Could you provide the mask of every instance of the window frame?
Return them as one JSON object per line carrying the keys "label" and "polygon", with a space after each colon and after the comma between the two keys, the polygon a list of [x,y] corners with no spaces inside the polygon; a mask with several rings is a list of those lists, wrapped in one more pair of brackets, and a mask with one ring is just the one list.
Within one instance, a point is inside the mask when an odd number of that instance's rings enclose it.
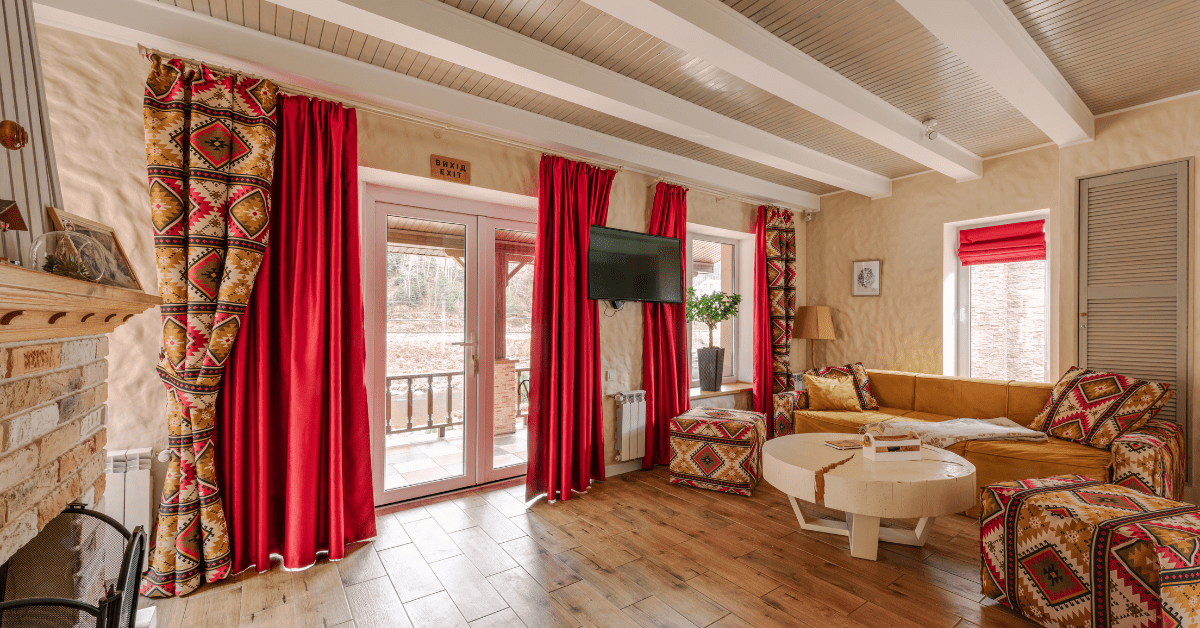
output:
{"label": "window frame", "polygon": [[[741,240],[698,232],[688,228],[685,249],[686,261],[686,282],[685,289],[691,288],[694,276],[693,263],[693,242],[698,240],[732,246],[730,274],[732,278],[731,294],[740,294],[739,267],[739,259]],[[743,308],[753,305],[744,296],[738,312],[730,321],[733,325],[731,332],[732,344],[730,351],[731,374],[722,378],[722,385],[738,382],[740,346],[739,335]],[[685,345],[686,357],[689,370],[689,379],[691,388],[699,388],[700,380],[691,378],[691,357],[692,353],[691,342],[693,330],[692,323],[685,323],[685,337],[689,340]]]}
{"label": "window frame", "polygon": [[[1046,219],[1046,236],[1048,241],[1050,236],[1048,215],[1037,211],[1034,215],[1022,214],[985,221],[973,221],[956,225],[953,230],[954,256],[956,267],[956,278],[954,307],[953,311],[955,332],[955,377],[971,378],[971,340],[970,321],[971,267],[962,265],[957,253],[960,231],[965,230]],[[1054,304],[1052,300],[1050,258],[1048,253],[1046,261],[1044,290],[1045,294],[1044,333],[1045,341],[1043,382],[1049,382],[1051,377],[1052,311]]]}

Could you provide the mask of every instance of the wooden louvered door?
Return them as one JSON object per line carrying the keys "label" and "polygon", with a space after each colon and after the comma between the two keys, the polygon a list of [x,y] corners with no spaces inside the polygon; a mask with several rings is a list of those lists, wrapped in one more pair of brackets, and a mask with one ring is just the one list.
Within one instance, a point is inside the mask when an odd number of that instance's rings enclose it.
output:
{"label": "wooden louvered door", "polygon": [[1178,394],[1157,416],[1177,422],[1188,431],[1187,412],[1188,258],[1187,161],[1080,180],[1079,317],[1079,358],[1081,366],[1170,384]]}

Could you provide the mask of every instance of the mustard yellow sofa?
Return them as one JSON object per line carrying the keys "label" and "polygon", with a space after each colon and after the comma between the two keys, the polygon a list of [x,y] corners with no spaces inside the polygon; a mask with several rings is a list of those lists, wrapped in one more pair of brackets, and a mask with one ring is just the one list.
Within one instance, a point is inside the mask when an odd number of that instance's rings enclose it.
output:
{"label": "mustard yellow sofa", "polygon": [[[868,370],[871,391],[881,407],[877,410],[857,412],[808,410],[807,395],[802,390],[779,393],[773,399],[774,434],[829,432],[857,434],[864,425],[899,418],[939,421],[961,418],[987,418],[1006,417],[1027,427],[1049,400],[1053,384],[974,379],[874,370]],[[1067,474],[1081,474],[1175,500],[1181,499],[1184,481],[1182,429],[1170,421],[1153,419],[1143,427],[1120,437],[1106,450],[1050,437],[1047,442],[993,441],[962,441],[948,449],[974,463],[979,487],[999,482]]]}

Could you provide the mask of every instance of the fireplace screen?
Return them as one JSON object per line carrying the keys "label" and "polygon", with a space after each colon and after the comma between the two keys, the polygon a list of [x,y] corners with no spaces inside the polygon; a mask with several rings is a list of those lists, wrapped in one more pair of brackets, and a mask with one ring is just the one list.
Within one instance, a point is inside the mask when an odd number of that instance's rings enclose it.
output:
{"label": "fireplace screen", "polygon": [[35,628],[132,628],[137,609],[138,581],[143,565],[146,537],[140,526],[131,533],[114,520],[101,513],[84,509],[81,504],[73,504],[55,518],[30,542],[14,554],[0,569],[0,628],[24,627]]}

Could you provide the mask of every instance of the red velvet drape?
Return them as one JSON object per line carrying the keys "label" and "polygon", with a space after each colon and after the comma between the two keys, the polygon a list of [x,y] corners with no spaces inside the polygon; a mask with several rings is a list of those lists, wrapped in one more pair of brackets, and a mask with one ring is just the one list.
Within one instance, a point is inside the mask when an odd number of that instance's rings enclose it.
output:
{"label": "red velvet drape", "polygon": [[357,128],[355,111],[330,102],[304,97],[280,96],[271,237],[238,344],[234,346],[219,398],[217,458],[231,537],[234,573],[253,566],[260,571],[270,568],[270,554],[280,554],[287,568],[311,566],[318,551],[328,550],[330,559],[343,558],[345,543],[375,537],[370,440],[365,382],[365,321],[362,289],[357,166]]}
{"label": "red velvet drape", "polygon": [[[645,454],[642,465],[645,469],[670,462],[669,421],[690,408],[690,381],[689,364],[690,350],[686,339],[684,304],[644,303],[643,376],[643,388],[647,394]],[[658,182],[649,225],[649,234],[683,239],[686,234],[687,188]],[[681,275],[686,271],[686,261],[681,257]]]}
{"label": "red velvet drape", "polygon": [[603,419],[597,305],[587,298],[587,259],[590,226],[606,224],[610,192],[615,172],[554,156],[542,155],[539,176],[539,208],[536,243],[532,326],[530,407],[528,428],[529,450],[526,485],[527,500],[545,493],[549,499],[569,500],[571,491],[585,491],[592,480],[603,480]]}
{"label": "red velvet drape", "polygon": [[755,225],[755,243],[753,305],[753,411],[768,413],[772,411],[772,363],[771,314],[768,293],[768,283],[766,265],[766,220],[767,208],[760,205]]}
{"label": "red velvet drape", "polygon": [[1045,220],[1038,220],[961,230],[958,253],[961,264],[965,266],[1039,260],[1045,260],[1047,256],[1047,247],[1044,229]]}

